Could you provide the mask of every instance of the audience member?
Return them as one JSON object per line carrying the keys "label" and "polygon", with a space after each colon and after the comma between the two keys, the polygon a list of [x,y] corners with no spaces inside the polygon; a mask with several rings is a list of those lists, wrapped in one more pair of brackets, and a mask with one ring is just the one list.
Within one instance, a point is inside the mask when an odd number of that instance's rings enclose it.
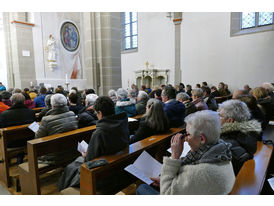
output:
{"label": "audience member", "polygon": [[197,109],[194,103],[190,101],[190,98],[188,94],[183,92],[179,93],[176,96],[176,100],[182,102],[185,106],[186,110],[185,112],[185,116],[189,116],[188,115],[197,111]]}
{"label": "audience member", "polygon": [[81,128],[93,125],[95,125],[98,119],[96,115],[94,110],[94,106],[93,106],[98,97],[96,94],[88,94],[86,97],[85,101],[85,105],[87,105],[79,112],[78,119],[78,127]]}
{"label": "audience member", "polygon": [[22,93],[22,90],[18,88],[15,88],[12,93],[13,94],[18,93]]}
{"label": "audience member", "polygon": [[248,94],[251,90],[251,89],[247,83],[245,86],[244,84],[244,90],[247,91]]}
{"label": "audience member", "polygon": [[32,101],[28,93],[26,92],[22,92],[22,94],[23,94],[25,98],[24,105],[30,109],[31,109],[35,108],[35,104],[34,101]]}
{"label": "audience member", "polygon": [[[67,105],[67,100],[65,96],[61,94],[55,94],[51,96],[51,101],[52,109],[47,112],[45,116],[41,120],[39,129],[36,133],[34,138],[39,138],[51,135],[69,131],[73,130],[78,128],[77,120],[75,114],[71,111],[69,111],[69,109]],[[75,153],[69,150],[65,150],[67,151],[62,151],[55,153],[54,153],[39,157],[40,162],[47,164],[55,164],[59,163],[66,162],[75,157]]]}
{"label": "audience member", "polygon": [[215,97],[219,97],[220,96],[218,91],[216,87],[214,86],[212,86],[211,89],[211,97],[212,95],[215,99]]}
{"label": "audience member", "polygon": [[39,91],[39,95],[34,99],[35,105],[37,107],[45,107],[45,98],[47,90],[45,87],[41,87]]}
{"label": "audience member", "polygon": [[164,111],[167,116],[168,119],[170,124],[170,127],[178,127],[183,125],[184,123],[185,112],[185,108],[184,104],[176,100],[176,92],[174,88],[171,86],[170,85],[166,86],[162,92],[161,97],[162,95],[162,100],[164,103]]}
{"label": "audience member", "polygon": [[83,105],[78,101],[79,97],[77,93],[71,93],[69,96],[69,110],[74,112],[75,115],[78,115],[79,111],[83,109]]}
{"label": "audience member", "polygon": [[1,83],[3,82],[0,82],[0,91],[6,91],[6,87]]}
{"label": "audience member", "polygon": [[128,91],[128,96],[130,100],[131,101],[135,103],[133,104],[136,104],[137,98],[136,91],[133,89],[132,89]]}
{"label": "audience member", "polygon": [[120,87],[117,91],[118,102],[117,100],[115,108],[115,113],[118,114],[124,112],[126,112],[128,116],[129,117],[136,116],[136,113],[135,102],[134,102],[128,98],[128,92],[125,90],[121,88]]}
{"label": "audience member", "polygon": [[251,115],[247,106],[245,103],[238,100],[228,100],[219,105],[219,110],[220,119],[222,124],[222,128],[221,137],[223,140],[232,144],[232,148],[231,149],[233,158],[232,161],[233,166],[235,175],[237,175],[243,164],[246,161],[253,158],[253,154],[257,151],[257,139],[259,139],[260,134],[262,130],[261,125],[258,121],[253,119],[249,120]]}
{"label": "audience member", "polygon": [[30,90],[29,95],[32,101],[34,101],[34,100],[37,96],[37,94],[34,88]]}
{"label": "audience member", "polygon": [[146,86],[145,85],[141,85],[140,90],[141,91],[145,91],[146,90]]}
{"label": "audience member", "polygon": [[202,87],[203,93],[203,97],[204,101],[207,105],[209,110],[216,111],[218,108],[216,101],[214,98],[215,97],[211,95],[211,91],[209,87],[205,86]]}
{"label": "audience member", "polygon": [[155,89],[154,98],[160,100],[158,101],[162,101],[162,97],[161,96],[162,90],[161,89],[157,89],[156,91]]}
{"label": "audience member", "polygon": [[226,84],[224,85],[224,89],[227,97],[227,95],[231,95],[231,93],[229,89],[228,90],[228,85]]}
{"label": "audience member", "polygon": [[238,99],[239,96],[243,95],[247,95],[248,94],[247,90],[238,89],[240,90],[235,90],[233,93],[232,99]]}
{"label": "audience member", "polygon": [[146,91],[148,95],[151,91],[152,91],[150,87],[150,84],[146,84],[146,86],[145,93]]}
{"label": "audience member", "polygon": [[2,96],[0,93],[0,114],[4,111],[5,111],[10,108],[10,107],[2,102]]}
{"label": "audience member", "polygon": [[220,97],[225,96],[227,95],[225,89],[225,84],[222,82],[220,82],[218,86],[218,90],[219,96],[222,96]]}
{"label": "audience member", "polygon": [[[229,194],[234,186],[235,178],[231,162],[232,156],[230,149],[231,145],[218,138],[220,137],[221,125],[218,113],[211,111],[201,111],[190,115],[185,119],[186,125],[186,135],[184,136],[179,133],[173,136],[171,140],[171,148],[172,152],[171,157],[164,157],[161,173],[160,177],[150,178],[154,181],[153,186],[160,187],[160,192],[150,186],[143,184],[138,187],[137,194],[144,195],[153,195],[157,194],[166,195],[206,195]],[[187,141],[191,149],[184,158],[180,158],[181,154],[184,149],[184,142]]]}
{"label": "audience member", "polygon": [[48,94],[47,96],[46,94],[45,101],[45,105],[46,107],[42,109],[39,113],[38,118],[37,116],[37,121],[40,122],[44,116],[45,116],[48,111],[52,109],[51,102],[50,104],[52,94]]}
{"label": "audience member", "polygon": [[156,99],[149,99],[146,105],[146,112],[145,114],[140,121],[139,127],[134,136],[132,136],[130,140],[130,144],[141,140],[158,133],[163,132],[169,129],[169,125],[168,120],[165,113],[164,114],[163,106],[162,102]]}
{"label": "audience member", "polygon": [[137,97],[137,104],[135,105],[136,109],[136,113],[139,114],[144,114],[146,112],[146,108],[147,102],[149,98],[148,99],[148,94],[146,92],[142,91],[140,91]]}
{"label": "audience member", "polygon": [[2,97],[2,102],[5,104],[9,106],[12,106],[12,101],[11,103],[10,97],[13,95],[11,93],[7,91],[4,91],[1,93]]}
{"label": "audience member", "polygon": [[195,88],[197,89],[193,89],[192,92],[192,97],[193,101],[192,101],[195,105],[197,109],[197,111],[206,110],[208,110],[208,107],[206,103],[204,102],[203,97],[203,90],[200,88]]}
{"label": "audience member", "polygon": [[[192,86],[190,85],[186,85],[186,92],[191,98],[192,94],[192,92],[191,94],[192,90]],[[192,102],[192,99],[191,100]]]}
{"label": "audience member", "polygon": [[117,96],[117,92],[115,90],[111,89],[110,91],[109,89],[108,95],[112,100],[116,106],[117,99],[118,101]]}
{"label": "audience member", "polygon": [[201,86],[198,82],[198,84],[196,84],[196,88],[201,88]]}
{"label": "audience member", "polygon": [[208,85],[206,81],[204,81],[203,83],[202,81],[202,86],[207,87]]}
{"label": "audience member", "polygon": [[[66,167],[58,183],[58,187],[59,191],[72,186],[76,187],[80,185],[80,172],[79,168],[82,163],[88,161],[92,160],[97,157],[104,155],[112,154],[119,151],[128,146],[129,142],[128,119],[127,115],[124,113],[119,114],[115,114],[115,110],[113,101],[109,97],[101,96],[95,101],[94,108],[97,114],[98,120],[96,124],[96,129],[93,133],[86,153],[84,153],[73,162]],[[106,186],[110,188],[110,185]]]}

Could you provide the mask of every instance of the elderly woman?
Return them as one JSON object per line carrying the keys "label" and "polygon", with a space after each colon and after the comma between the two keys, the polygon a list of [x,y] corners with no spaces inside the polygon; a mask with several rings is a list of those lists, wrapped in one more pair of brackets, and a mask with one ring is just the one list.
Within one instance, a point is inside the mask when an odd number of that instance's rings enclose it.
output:
{"label": "elderly woman", "polygon": [[[67,104],[67,100],[65,96],[61,94],[56,94],[52,95],[51,100],[52,109],[46,113],[46,114],[42,119],[39,129],[35,135],[35,138],[45,137],[50,135],[64,132],[76,129],[78,128],[77,121],[75,114],[71,111],[69,111]],[[51,164],[55,164],[56,162],[60,162],[67,161],[67,159],[73,158],[75,157],[72,153],[71,156],[68,150],[67,153],[63,152],[50,154],[39,158],[43,163]]]}
{"label": "elderly woman", "polygon": [[127,113],[128,117],[131,117],[136,115],[136,113],[135,102],[134,102],[128,98],[128,92],[125,90],[121,88],[120,87],[117,91],[118,100],[115,107],[115,113],[118,114],[123,112]]}
{"label": "elderly woman", "polygon": [[[134,136],[132,136],[130,140],[130,144],[141,140],[158,133],[163,132],[169,129],[169,125],[168,120],[164,112],[162,102],[156,99],[149,99],[146,105],[146,113],[140,121],[139,127]],[[144,91],[139,91],[142,92]]]}
{"label": "elderly woman", "polygon": [[247,106],[244,102],[237,100],[229,100],[224,102],[220,105],[218,109],[222,125],[221,139],[232,144],[232,148],[231,149],[233,158],[232,161],[233,166],[235,175],[237,175],[244,162],[248,160],[253,158],[253,154],[257,151],[257,141],[260,137],[261,129],[261,124],[257,120],[251,119],[250,121],[250,114],[249,110]]}
{"label": "elderly woman", "polygon": [[203,90],[200,88],[196,88],[198,89],[193,89],[191,93],[192,93],[192,99],[193,99],[192,103],[194,103],[196,107],[196,108],[198,111],[203,110],[208,110],[208,107],[206,103],[204,102],[203,97]]}
{"label": "elderly woman", "polygon": [[94,110],[94,106],[93,106],[98,97],[96,94],[88,94],[86,97],[85,101],[86,107],[82,110],[79,112],[78,119],[78,127],[81,128],[93,125],[95,125],[98,119],[96,115]]}
{"label": "elderly woman", "polygon": [[136,109],[136,113],[139,114],[144,114],[146,111],[146,105],[149,98],[147,93],[143,91],[140,91],[137,97],[137,104],[135,105]]}
{"label": "elderly woman", "polygon": [[[186,137],[179,133],[173,136],[171,140],[171,146],[172,152],[171,157],[164,157],[160,178],[152,178],[154,186],[160,186],[160,194],[179,195],[204,195],[209,194],[213,195],[222,194],[227,194],[232,190],[235,180],[231,160],[232,159],[230,148],[231,145],[219,139],[221,130],[221,123],[217,112],[207,110],[194,113],[185,118],[186,126]],[[137,190],[137,194],[159,194],[158,191],[147,185],[143,184]],[[187,141],[191,149],[186,156],[180,159],[184,146],[184,141]]]}
{"label": "elderly woman", "polygon": [[189,116],[188,115],[197,111],[197,109],[195,105],[195,104],[190,101],[190,98],[188,94],[184,92],[181,92],[176,95],[176,100],[182,102],[185,106],[186,109],[185,116]]}
{"label": "elderly woman", "polygon": [[108,95],[112,100],[114,103],[115,105],[117,101],[117,92],[115,90],[111,89],[110,91],[109,89]]}

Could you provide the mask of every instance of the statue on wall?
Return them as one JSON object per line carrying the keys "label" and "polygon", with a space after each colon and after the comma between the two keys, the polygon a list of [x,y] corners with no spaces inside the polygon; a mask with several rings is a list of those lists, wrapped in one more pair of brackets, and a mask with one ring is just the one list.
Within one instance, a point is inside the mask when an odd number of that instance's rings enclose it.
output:
{"label": "statue on wall", "polygon": [[53,67],[54,69],[57,65],[56,60],[56,42],[53,36],[52,35],[51,33],[47,42],[47,45],[46,50],[48,53],[48,65],[51,71],[53,71]]}

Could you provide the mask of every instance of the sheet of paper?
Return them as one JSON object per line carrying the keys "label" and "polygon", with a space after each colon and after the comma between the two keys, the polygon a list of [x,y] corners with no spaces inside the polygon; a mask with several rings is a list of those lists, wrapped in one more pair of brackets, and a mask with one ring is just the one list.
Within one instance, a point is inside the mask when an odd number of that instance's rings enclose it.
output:
{"label": "sheet of paper", "polygon": [[88,145],[84,140],[80,143],[79,141],[78,144],[77,149],[80,153],[85,152],[87,151]]}
{"label": "sheet of paper", "polygon": [[39,124],[36,122],[34,122],[27,127],[32,130],[32,131],[36,133],[39,129]]}
{"label": "sheet of paper", "polygon": [[140,179],[144,182],[149,185],[154,182],[147,176],[142,172],[136,168],[133,164],[129,165],[124,169],[127,171]]}
{"label": "sheet of paper", "polygon": [[268,181],[273,191],[274,191],[274,177],[273,177],[269,179],[268,180]]}
{"label": "sheet of paper", "polygon": [[130,122],[139,121],[133,118],[128,118],[128,122]]}
{"label": "sheet of paper", "polygon": [[[184,149],[180,157],[181,158],[186,156],[187,154],[191,149],[188,143],[189,142],[184,142]],[[172,153],[171,149],[170,147],[167,151],[171,153]]]}
{"label": "sheet of paper", "polygon": [[141,155],[138,157],[134,163],[126,167],[125,170],[134,175],[143,181],[148,184],[150,184],[154,181],[150,180],[150,177],[157,177],[160,175],[161,171],[162,164],[160,163],[151,156],[145,151],[143,151]]}

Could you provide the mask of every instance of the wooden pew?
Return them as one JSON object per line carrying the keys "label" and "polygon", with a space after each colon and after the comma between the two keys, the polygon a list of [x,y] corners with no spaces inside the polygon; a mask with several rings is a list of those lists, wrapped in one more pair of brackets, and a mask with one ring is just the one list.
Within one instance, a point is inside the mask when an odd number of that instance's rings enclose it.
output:
{"label": "wooden pew", "polygon": [[215,99],[217,104],[221,103],[227,100],[232,99],[232,95],[226,95],[228,96],[217,97],[213,98]]}
{"label": "wooden pew", "polygon": [[255,154],[254,153],[254,158],[245,162],[238,174],[233,188],[230,194],[233,195],[258,195],[261,193],[265,180],[268,168],[273,151],[273,146],[263,144],[263,143],[258,141],[257,144],[257,150]]}
{"label": "wooden pew", "polygon": [[144,114],[141,114],[137,115],[133,117],[131,117],[131,118],[139,120],[143,117]]}
{"label": "wooden pew", "polygon": [[54,169],[59,168],[65,166],[68,162],[63,165],[56,165],[38,164],[38,157],[49,154],[54,152],[58,152],[69,148],[73,148],[77,149],[78,142],[84,140],[88,143],[94,130],[96,129],[96,125],[87,127],[49,136],[28,141],[27,144],[28,162],[19,165],[18,170],[19,168],[19,175],[21,187],[22,194],[41,194],[40,183],[39,175],[43,174]]}
{"label": "wooden pew", "polygon": [[[108,164],[103,166],[92,169],[88,169],[84,163],[80,169],[80,195],[92,195],[97,194],[96,188],[97,182],[106,178],[116,179],[120,177],[121,178],[130,174],[123,170],[128,165],[133,163],[144,150],[148,151],[151,154],[159,161],[162,161],[162,158],[166,151],[170,146],[170,140],[173,135],[183,130],[183,128],[173,128],[168,132],[164,133],[160,135],[155,135],[135,143],[130,145],[122,151],[112,155],[103,156],[95,159],[96,160],[104,158],[108,161]],[[116,187],[113,194],[121,190],[132,183],[137,180],[135,177],[133,182],[128,182],[121,187]]]}
{"label": "wooden pew", "polygon": [[34,108],[32,109],[36,112],[34,113],[39,113],[41,110],[45,108],[46,107],[40,107],[38,108]]}
{"label": "wooden pew", "polygon": [[1,149],[1,155],[2,157],[0,165],[0,180],[8,187],[12,186],[11,185],[10,174],[10,160],[20,153],[25,152],[26,152],[26,147],[9,148],[7,147],[9,143],[20,140],[27,140],[27,138],[34,138],[35,134],[35,133],[28,128],[29,124],[24,124],[26,125],[13,126],[5,128],[0,129],[1,141],[0,139]]}

